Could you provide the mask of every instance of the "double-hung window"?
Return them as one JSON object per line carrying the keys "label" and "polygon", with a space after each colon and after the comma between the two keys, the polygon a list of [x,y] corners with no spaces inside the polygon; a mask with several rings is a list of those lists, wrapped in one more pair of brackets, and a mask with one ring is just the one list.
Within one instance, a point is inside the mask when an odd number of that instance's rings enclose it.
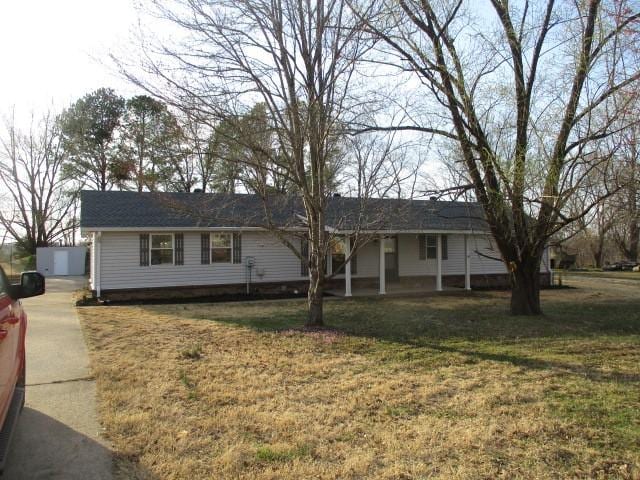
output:
{"label": "double-hung window", "polygon": [[427,259],[436,259],[437,257],[437,236],[435,235],[427,235],[426,238],[426,250],[427,256],[426,254]]}
{"label": "double-hung window", "polygon": [[150,234],[150,253],[151,265],[172,264],[174,263],[174,238],[173,234]]}
{"label": "double-hung window", "polygon": [[232,233],[212,233],[210,238],[211,238],[210,244],[211,248],[211,263],[232,263],[233,255],[233,248]]}
{"label": "double-hung window", "polygon": [[[426,235],[426,259],[437,259],[437,235]],[[442,260],[448,259],[448,246],[447,235],[441,235]]]}

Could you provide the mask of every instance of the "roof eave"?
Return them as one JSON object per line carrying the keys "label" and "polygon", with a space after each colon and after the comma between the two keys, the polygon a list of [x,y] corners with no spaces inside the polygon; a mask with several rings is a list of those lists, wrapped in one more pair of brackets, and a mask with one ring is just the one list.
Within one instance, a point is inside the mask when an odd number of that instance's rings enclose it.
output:
{"label": "roof eave", "polygon": [[[262,227],[153,227],[103,227],[97,226],[93,227],[85,226],[80,229],[82,235],[97,232],[147,232],[170,231],[174,232],[179,231],[189,232],[208,231],[269,231],[269,229]],[[432,229],[394,229],[376,230],[354,229],[335,229],[328,226],[327,231],[333,234],[340,235],[349,235],[357,233],[361,233],[369,235],[420,234],[454,234],[483,235],[490,234],[490,231],[479,229],[444,229],[440,228]],[[281,230],[294,232],[305,231],[306,227],[288,227],[280,229]]]}

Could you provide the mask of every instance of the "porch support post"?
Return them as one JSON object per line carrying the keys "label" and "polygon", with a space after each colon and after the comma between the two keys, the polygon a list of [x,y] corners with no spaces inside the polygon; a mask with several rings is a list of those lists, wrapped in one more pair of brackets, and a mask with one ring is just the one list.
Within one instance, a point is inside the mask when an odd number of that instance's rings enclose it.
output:
{"label": "porch support post", "polygon": [[465,290],[471,290],[471,275],[470,273],[471,269],[470,260],[471,258],[469,250],[469,236],[464,234],[465,264]]}
{"label": "porch support post", "polygon": [[351,261],[349,257],[351,253],[350,236],[346,235],[344,240],[345,250],[345,258],[349,258],[345,265],[345,297],[352,297],[351,280]]}
{"label": "porch support post", "polygon": [[93,288],[96,292],[96,297],[99,298],[101,297],[101,232],[97,232],[95,235],[95,240],[96,242],[94,252],[95,252],[96,266],[94,276],[95,280],[95,284]]}
{"label": "porch support post", "polygon": [[379,294],[382,295],[386,294],[385,263],[385,240],[384,235],[380,235],[379,240]]}
{"label": "porch support post", "polygon": [[438,233],[437,238],[437,261],[436,284],[436,291],[442,291],[442,235]]}

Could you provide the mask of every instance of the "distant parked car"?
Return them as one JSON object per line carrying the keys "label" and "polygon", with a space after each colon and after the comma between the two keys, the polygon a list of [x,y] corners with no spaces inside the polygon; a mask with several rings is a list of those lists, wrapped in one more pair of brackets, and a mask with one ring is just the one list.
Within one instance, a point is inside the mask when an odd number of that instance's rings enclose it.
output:
{"label": "distant parked car", "polygon": [[610,264],[603,266],[603,271],[632,271],[638,264],[637,262],[627,261],[621,261]]}

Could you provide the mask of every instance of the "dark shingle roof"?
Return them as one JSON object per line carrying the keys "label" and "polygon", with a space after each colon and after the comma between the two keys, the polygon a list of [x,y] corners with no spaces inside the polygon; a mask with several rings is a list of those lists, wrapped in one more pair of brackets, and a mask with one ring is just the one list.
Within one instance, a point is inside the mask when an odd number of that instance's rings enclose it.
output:
{"label": "dark shingle roof", "polygon": [[[81,227],[86,229],[117,228],[196,228],[219,227],[266,227],[268,223],[263,200],[258,195],[207,193],[156,193],[83,191],[81,195]],[[420,200],[388,199],[363,199],[344,197],[330,197],[327,206],[327,226],[342,230],[353,230],[359,223],[361,229],[381,231],[424,230],[465,230],[488,231],[481,208],[477,203]],[[279,227],[299,227],[303,225],[305,214],[301,199],[293,196],[273,196],[268,201],[272,225]]]}

